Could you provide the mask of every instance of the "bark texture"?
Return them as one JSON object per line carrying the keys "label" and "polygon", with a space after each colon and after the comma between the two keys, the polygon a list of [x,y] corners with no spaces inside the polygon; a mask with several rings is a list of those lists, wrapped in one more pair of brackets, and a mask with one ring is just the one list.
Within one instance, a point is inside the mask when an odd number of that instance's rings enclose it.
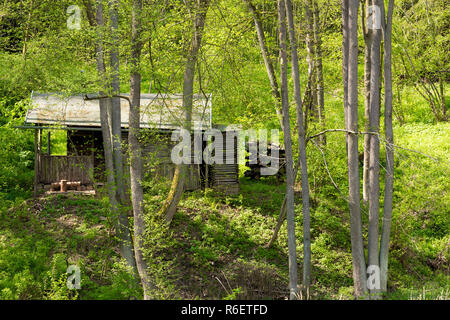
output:
{"label": "bark texture", "polygon": [[[379,161],[380,145],[378,135],[370,134],[370,141],[369,176],[369,219],[368,242],[368,266],[375,266],[379,267],[379,235],[380,185],[379,178],[380,168]],[[379,133],[380,111],[380,65],[381,29],[372,29],[373,35],[373,40],[371,43],[370,58],[371,62],[370,85],[370,107],[369,132]],[[372,0],[371,5],[380,7],[381,2],[378,0]],[[377,289],[372,289],[370,293],[376,293]]]}
{"label": "bark texture", "polygon": [[[349,196],[350,226],[352,248],[353,268],[353,274],[355,295],[359,297],[365,295],[367,290],[366,275],[366,271],[362,233],[360,205],[360,186],[359,171],[358,148],[358,135],[355,133],[349,133],[347,137]],[[344,27],[348,28],[344,33],[348,35],[348,51],[347,82],[348,88],[347,99],[347,125],[346,129],[352,132],[358,132],[358,39],[357,35],[358,25],[358,0],[343,0]],[[348,11],[348,17],[346,22],[345,20],[347,13],[344,11]],[[346,82],[344,79],[344,86]]]}
{"label": "bark texture", "polygon": [[140,38],[142,21],[141,22],[142,4],[142,0],[133,0],[132,19],[132,39],[131,43],[132,47],[131,56],[130,93],[129,128],[129,136],[128,136],[130,152],[130,173],[131,195],[133,211],[134,225],[134,236],[133,240],[136,265],[143,289],[144,295],[144,300],[149,300],[151,297],[151,291],[153,288],[144,257],[143,250],[144,245],[143,242],[145,230],[145,214],[143,206],[143,188],[141,183],[143,178],[142,147],[139,141],[140,119],[141,74],[140,73],[140,60],[142,45]]}
{"label": "bark texture", "polygon": [[[362,6],[362,17],[363,33],[365,45],[364,54],[364,105],[365,127],[365,131],[368,132],[369,130],[370,106],[370,89],[371,67],[371,60],[370,53],[372,41],[372,31],[367,28],[368,8],[370,4],[370,0],[365,0],[365,6]],[[364,148],[363,171],[363,201],[368,205],[369,197],[369,170],[370,148],[370,135],[364,135]]]}
{"label": "bark texture", "polygon": [[[387,292],[388,264],[389,248],[391,225],[393,202],[394,163],[394,145],[386,146],[386,165],[385,186],[384,197],[383,220],[380,248],[380,276],[381,292]],[[384,30],[384,76],[385,98],[385,138],[388,144],[394,144],[392,121],[392,114],[393,110],[392,103],[393,98],[392,89],[392,66],[391,62],[392,44],[392,18],[394,7],[394,0],[389,0],[386,23]]]}
{"label": "bark texture", "polygon": [[266,40],[260,15],[253,3],[249,0],[244,0],[248,8],[252,15],[257,33],[258,41],[260,49],[264,62],[266,70],[268,76],[272,91],[272,95],[275,101],[275,109],[277,116],[279,120],[281,129],[283,129],[283,124],[281,106],[281,98],[276,75],[274,69],[272,60],[270,58],[269,52],[266,44]]}
{"label": "bark texture", "polygon": [[[117,196],[116,189],[115,166],[113,153],[112,130],[112,114],[111,109],[112,107],[111,98],[102,98],[99,101],[103,143],[105,156],[105,168],[107,180],[107,188],[111,211],[116,223],[116,232],[119,239],[119,246],[121,254],[132,268],[135,269],[135,263],[133,250],[128,225],[128,219],[126,213],[121,205]],[[97,70],[100,79],[106,79],[105,51],[103,41],[104,37],[102,29],[104,25],[104,9],[101,1],[97,1],[97,6],[95,15],[96,19],[97,32],[96,55]],[[99,92],[101,96],[107,96],[108,88],[108,84],[105,83],[102,90]],[[92,6],[87,6],[86,10],[93,10]],[[89,16],[93,15],[92,11]]]}
{"label": "bark texture", "polygon": [[[294,86],[294,97],[296,105],[296,113],[298,133],[300,166],[302,191],[302,196],[303,230],[303,276],[302,283],[303,297],[309,298],[309,293],[311,282],[311,248],[310,219],[309,192],[309,188],[306,153],[305,133],[303,125],[303,111],[301,90],[300,81],[300,72],[299,68],[294,18],[291,0],[285,0],[288,25],[289,29],[289,38],[291,46],[292,75]],[[294,173],[294,180],[296,174]]]}
{"label": "bark texture", "polygon": [[[197,64],[199,51],[201,46],[201,42],[207,14],[210,3],[210,0],[195,0],[195,15],[193,23],[193,33],[186,59],[183,82],[183,108],[185,112],[185,121],[182,127],[187,130],[191,130],[192,115],[193,95],[195,69]],[[186,169],[186,165],[182,164],[176,166],[175,172],[168,198],[163,205],[160,212],[164,215],[167,222],[170,223],[176,211],[177,206],[181,198],[183,192]]]}
{"label": "bark texture", "polygon": [[281,80],[281,96],[283,116],[285,153],[286,157],[286,200],[287,225],[288,239],[289,263],[289,279],[290,299],[295,300],[298,296],[298,285],[296,243],[295,232],[294,192],[294,174],[292,148],[289,114],[288,83],[287,72],[288,63],[287,58],[287,44],[286,17],[285,0],[278,0],[278,7],[279,31],[280,58]]}

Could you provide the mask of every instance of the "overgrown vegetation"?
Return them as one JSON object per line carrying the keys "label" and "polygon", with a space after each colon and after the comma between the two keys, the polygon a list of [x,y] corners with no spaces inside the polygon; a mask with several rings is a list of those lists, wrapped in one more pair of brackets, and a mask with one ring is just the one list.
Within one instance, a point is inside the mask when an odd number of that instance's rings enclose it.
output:
{"label": "overgrown vegetation", "polygon": [[[34,137],[32,131],[15,128],[23,123],[31,91],[74,93],[97,92],[99,80],[95,67],[94,33],[83,14],[81,30],[67,30],[64,14],[67,6],[82,1],[41,1],[31,10],[32,0],[0,3],[0,299],[143,299],[142,288],[120,255],[106,191],[100,189],[96,196],[55,195],[32,199],[34,160]],[[450,156],[450,125],[448,121],[449,13],[444,1],[398,0],[393,22],[394,132],[395,153],[394,194],[387,299],[449,299],[450,281]],[[225,196],[209,189],[185,193],[170,226],[157,214],[169,191],[171,181],[157,180],[148,169],[144,185],[145,233],[143,251],[154,286],[149,295],[158,299],[288,299],[288,252],[286,222],[281,228],[278,239],[272,247],[265,247],[272,235],[285,194],[285,185],[272,176],[254,182],[241,175],[239,196]],[[209,12],[193,91],[212,93],[214,123],[240,123],[243,128],[278,128],[278,122],[268,80],[259,52],[251,18],[243,1],[215,1]],[[307,146],[308,171],[311,197],[312,299],[353,299],[352,262],[348,205],[347,155],[344,132],[329,132],[322,153],[310,142]],[[179,18],[186,14],[181,4],[167,9],[161,1],[149,12],[145,10],[142,80],[142,92],[182,92],[182,72],[175,72],[182,64],[190,20]],[[342,39],[339,1],[317,1],[322,17],[323,72],[325,87],[325,119],[327,128],[344,128],[341,51]],[[129,7],[123,6],[120,11],[121,92],[127,92],[129,64]],[[271,58],[276,61],[277,34],[275,4],[254,0],[256,4],[265,8],[262,16]],[[297,254],[302,264],[302,222],[301,183],[297,180],[295,189]],[[308,81],[304,30],[299,28],[299,53],[302,91]],[[81,268],[81,289],[74,291],[67,289],[67,268],[71,264]],[[52,154],[65,154],[65,131],[52,131]],[[359,64],[359,118],[364,119],[363,60]],[[364,238],[367,243],[368,207],[361,202]],[[380,181],[384,181],[385,145],[381,142]],[[166,9],[173,13],[157,24],[150,25],[154,15],[164,13]],[[298,21],[305,18],[299,1],[294,1]],[[321,131],[317,124],[309,123],[308,135]],[[359,152],[363,152],[363,138],[359,137]]]}
{"label": "overgrown vegetation", "polygon": [[[146,255],[157,284],[153,297],[163,299],[285,299],[288,276],[286,224],[282,226],[278,239],[272,248],[265,247],[271,237],[284,196],[284,185],[275,178],[264,178],[257,182],[240,177],[240,195],[227,197],[209,190],[186,193],[170,228],[151,213],[156,212],[169,187],[168,181],[149,181],[145,186],[145,204],[147,219]],[[106,198],[86,196],[59,196],[23,201],[30,196],[29,188],[32,176],[32,168],[23,168],[24,184],[16,190],[14,183],[4,187],[0,223],[1,254],[0,265],[0,290],[2,299],[128,299],[141,297],[141,290],[120,259],[108,211]],[[398,148],[396,155],[394,209],[388,294],[387,299],[448,299],[449,285],[450,209],[449,188],[449,123],[432,124],[425,121],[395,127],[396,145],[422,152],[434,158]],[[328,146],[325,153],[331,175],[342,194],[333,185],[324,166],[322,154],[310,143],[307,148],[311,174],[313,299],[348,299],[352,297],[352,280],[349,223],[345,193],[347,183],[345,165],[346,155],[342,145],[344,138],[341,133],[334,133],[327,136]],[[76,292],[68,290],[66,286],[66,270],[69,263],[81,266],[82,289]],[[301,201],[297,200],[297,238],[302,238]],[[420,110],[421,100],[417,97],[417,107],[411,106],[410,110]],[[363,222],[367,225],[367,209],[363,209]],[[28,142],[28,149],[32,148],[29,136],[23,140]],[[333,120],[332,111],[326,115]],[[298,256],[303,251],[299,245]],[[343,119],[335,118],[338,124]]]}

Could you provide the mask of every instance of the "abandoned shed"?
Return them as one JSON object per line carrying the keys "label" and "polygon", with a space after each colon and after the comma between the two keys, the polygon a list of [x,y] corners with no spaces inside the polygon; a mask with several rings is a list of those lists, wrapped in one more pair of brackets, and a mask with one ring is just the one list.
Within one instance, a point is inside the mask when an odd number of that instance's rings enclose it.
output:
{"label": "abandoned shed", "polygon": [[[101,129],[99,99],[86,99],[84,95],[66,97],[55,94],[47,94],[33,93],[31,97],[31,106],[26,115],[24,128],[35,129],[35,191],[39,188],[45,188],[53,183],[61,181],[78,182],[81,187],[101,184],[105,182],[103,139]],[[183,119],[182,95],[141,94],[141,130],[143,137],[142,145],[145,170],[149,170],[153,174],[166,177],[172,179],[175,167],[170,158],[172,148],[177,143],[171,140],[172,132],[180,127]],[[231,146],[234,154],[235,163],[219,164],[207,164],[203,162],[196,164],[189,164],[185,184],[185,189],[190,191],[208,187],[230,194],[235,194],[239,192],[239,171],[237,149],[237,138],[233,135],[228,135],[222,130],[224,147]],[[203,132],[213,127],[210,97],[196,96],[193,103],[192,118],[194,129]],[[51,137],[49,130],[47,134],[47,146],[45,154],[42,147],[42,131],[55,129],[64,130],[66,139],[66,155],[52,155],[51,150]],[[121,99],[122,140],[125,146],[128,140],[128,125],[129,105],[127,99]],[[202,142],[202,151],[207,143]]]}

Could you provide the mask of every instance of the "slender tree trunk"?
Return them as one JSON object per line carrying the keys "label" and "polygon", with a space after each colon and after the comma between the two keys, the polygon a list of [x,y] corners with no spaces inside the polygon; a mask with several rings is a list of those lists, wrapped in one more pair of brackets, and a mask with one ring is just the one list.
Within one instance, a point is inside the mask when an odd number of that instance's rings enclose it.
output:
{"label": "slender tree trunk", "polygon": [[[316,54],[314,40],[314,23],[313,0],[308,0],[305,6],[306,16],[306,23],[307,27],[306,34],[306,45],[307,55],[306,59],[308,64],[308,79],[306,91],[307,92],[308,114],[315,119],[319,118],[318,104],[317,97],[317,83],[316,60]],[[304,119],[307,121],[309,119]]]}
{"label": "slender tree trunk", "polygon": [[441,102],[441,107],[442,119],[443,121],[447,121],[447,115],[446,111],[447,107],[445,94],[444,89],[444,76],[441,74],[440,73],[439,80],[439,86]]}
{"label": "slender tree trunk", "polygon": [[[343,41],[342,42],[342,59],[343,63],[342,67],[343,79],[343,96],[344,118],[345,128],[348,128],[348,76],[349,42],[349,23],[348,19],[349,15],[348,8],[348,0],[341,0],[342,22]],[[346,144],[348,148],[348,135],[346,132]]]}
{"label": "slender tree trunk", "polygon": [[34,171],[34,198],[37,198],[38,192],[38,186],[40,178],[39,172],[41,155],[41,143],[42,135],[41,137],[42,129],[35,129],[34,153],[35,154]]}
{"label": "slender tree trunk", "polygon": [[[366,277],[366,272],[362,234],[361,216],[360,209],[360,185],[359,172],[358,149],[358,135],[354,133],[348,133],[348,164],[349,198],[350,224],[353,264],[353,273],[355,293],[358,297],[365,295],[367,290]],[[348,79],[347,126],[347,130],[354,132],[358,132],[358,39],[357,35],[358,27],[358,0],[342,0],[345,2],[343,8],[348,7],[348,22],[344,22],[344,26],[348,27]]]}
{"label": "slender tree trunk", "polygon": [[[196,13],[193,25],[193,33],[185,67],[183,82],[183,108],[185,111],[185,122],[183,126],[185,130],[191,130],[194,80],[195,69],[198,59],[198,54],[201,44],[207,12],[210,4],[210,0],[196,0]],[[163,205],[160,213],[164,214],[167,222],[170,223],[176,211],[177,206],[183,192],[185,177],[187,169],[185,164],[181,164],[176,166],[175,172],[168,198]]]}
{"label": "slender tree trunk", "polygon": [[286,17],[285,0],[278,0],[278,7],[279,31],[280,58],[281,76],[281,95],[284,129],[284,138],[286,161],[286,200],[287,223],[288,240],[289,262],[289,276],[290,300],[297,299],[298,293],[297,257],[296,249],[295,226],[294,195],[294,175],[291,134],[290,129],[289,112],[288,83],[287,72],[288,72],[286,28]]}
{"label": "slender tree trunk", "polygon": [[272,245],[275,241],[277,239],[278,233],[285,219],[286,215],[286,196],[285,196],[281,206],[280,213],[277,220],[277,223],[274,229],[273,234],[266,246],[268,248],[272,246]]}
{"label": "slender tree trunk", "polygon": [[[122,209],[120,206],[116,193],[115,168],[114,163],[113,148],[111,132],[111,98],[99,99],[101,125],[105,158],[105,169],[107,181],[108,194],[112,213],[116,223],[116,231],[118,235],[120,243],[119,245],[121,254],[132,268],[135,269],[135,260],[128,227],[128,219],[126,215],[121,214]],[[104,60],[103,34],[98,30],[98,38],[96,46],[96,55],[97,69],[100,79],[104,79],[106,75],[105,58]],[[103,4],[99,1],[97,2],[96,21],[99,30],[104,26],[103,9]],[[106,84],[104,90],[100,92],[101,97],[107,95],[108,89]]]}
{"label": "slender tree trunk", "polygon": [[303,269],[303,283],[302,288],[304,297],[309,299],[309,293],[311,281],[311,246],[310,223],[309,189],[306,152],[305,133],[303,125],[303,111],[301,90],[300,81],[300,74],[298,62],[298,58],[295,28],[293,12],[291,0],[285,0],[287,18],[289,29],[289,36],[291,47],[292,75],[294,86],[294,94],[296,105],[296,112],[298,132],[299,150],[299,154],[301,169],[302,197],[303,209],[302,207],[303,219],[303,250],[304,254]]}
{"label": "slender tree trunk", "polygon": [[181,165],[176,165],[174,175],[172,181],[170,190],[167,199],[164,203],[160,211],[160,213],[165,215],[166,222],[170,223],[173,217],[176,212],[177,206],[180,200],[183,193],[186,170],[186,165],[180,164]]}
{"label": "slender tree trunk", "polygon": [[[384,199],[383,222],[380,249],[380,276],[381,292],[387,292],[388,264],[389,246],[391,225],[393,202],[393,191],[394,169],[394,154],[393,145],[390,146],[386,145],[386,169],[385,182]],[[384,75],[385,97],[385,138],[388,143],[393,144],[392,109],[392,102],[393,98],[392,91],[392,66],[391,62],[392,42],[392,18],[394,6],[394,0],[389,0],[386,23],[384,33]]]}
{"label": "slender tree trunk", "polygon": [[30,38],[32,14],[34,9],[34,0],[32,0],[30,4],[29,13],[28,12],[28,17],[24,33],[23,47],[22,52],[22,57],[25,61],[26,59],[26,55],[27,55],[29,36]]}
{"label": "slender tree trunk", "polygon": [[[322,43],[320,27],[320,22],[319,7],[317,1],[312,1],[313,9],[313,17],[314,21],[313,25],[313,29],[315,48],[315,63],[317,86],[317,106],[320,130],[324,130],[325,126],[324,86],[323,71]],[[320,144],[325,145],[326,143],[326,135],[324,134],[319,137]]]}
{"label": "slender tree trunk", "polygon": [[149,300],[151,296],[151,291],[153,288],[148,272],[148,268],[143,255],[145,224],[143,201],[143,188],[141,183],[143,178],[142,147],[138,139],[140,127],[140,107],[141,85],[140,60],[142,45],[140,38],[142,32],[141,27],[142,0],[133,0],[132,21],[132,41],[131,60],[130,93],[129,130],[129,134],[128,138],[130,151],[130,172],[131,194],[133,210],[134,224],[134,248],[136,265],[142,284],[145,300]]}
{"label": "slender tree trunk", "polygon": [[257,33],[259,46],[260,46],[261,54],[263,58],[266,70],[270,83],[272,91],[272,95],[275,101],[275,108],[280,124],[281,129],[283,129],[283,124],[281,106],[281,98],[278,86],[278,84],[273,65],[273,63],[270,58],[266,43],[266,40],[261,20],[259,13],[256,8],[250,0],[244,0],[248,8],[252,15]]}
{"label": "slender tree trunk", "polygon": [[[369,177],[369,219],[368,242],[368,266],[379,266],[379,216],[380,202],[379,204],[380,190],[379,173],[380,169],[379,160],[379,151],[380,147],[379,140],[379,136],[370,134],[370,141]],[[380,109],[380,63],[381,29],[372,29],[373,35],[373,40],[371,44],[371,49],[370,58],[371,62],[370,93],[370,108],[369,131],[379,133]],[[372,5],[380,7],[380,1],[376,0],[372,0]],[[374,294],[378,291],[374,289],[369,291]]]}
{"label": "slender tree trunk", "polygon": [[121,102],[119,97],[117,97],[120,93],[120,83],[119,74],[120,76],[119,63],[118,20],[119,19],[118,12],[118,0],[111,0],[110,5],[111,35],[112,41],[110,52],[111,78],[110,87],[111,85],[112,119],[112,126],[113,150],[114,158],[117,193],[121,205],[126,205],[127,201],[125,190],[124,177],[124,171],[122,145],[121,114]]}
{"label": "slender tree trunk", "polygon": [[[372,40],[372,30],[367,28],[366,22],[368,17],[368,8],[370,4],[370,0],[366,0],[365,7],[365,11],[363,5],[362,21],[365,45],[364,58],[364,79],[365,101],[364,107],[365,123],[365,130],[367,133],[370,129],[369,127],[370,109],[370,89],[371,67],[370,51]],[[364,148],[363,171],[363,201],[367,204],[369,200],[369,170],[370,148],[370,135],[364,135]]]}
{"label": "slender tree trunk", "polygon": [[[271,247],[275,240],[277,239],[278,233],[286,217],[286,203],[287,199],[285,194],[280,211],[279,217],[278,217],[276,226],[275,226],[273,234],[270,240],[266,246],[267,248]],[[297,160],[297,161],[296,165],[294,169],[294,180],[295,182],[297,177],[298,171],[299,166],[300,168],[300,156]],[[298,114],[297,116],[297,124],[298,122]],[[302,116],[303,118],[303,113]]]}

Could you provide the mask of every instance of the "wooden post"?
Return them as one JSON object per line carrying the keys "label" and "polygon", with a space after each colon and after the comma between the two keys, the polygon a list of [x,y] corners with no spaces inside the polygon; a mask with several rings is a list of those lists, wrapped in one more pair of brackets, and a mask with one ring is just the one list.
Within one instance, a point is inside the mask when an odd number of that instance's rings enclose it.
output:
{"label": "wooden post", "polygon": [[37,195],[37,186],[39,178],[38,173],[39,169],[39,165],[38,144],[38,131],[36,128],[35,133],[34,152],[35,156],[34,175],[34,196],[36,199]]}
{"label": "wooden post", "polygon": [[68,187],[67,184],[67,180],[61,180],[60,183],[60,191],[63,192],[67,192]]}
{"label": "wooden post", "polygon": [[49,155],[50,157],[51,153],[51,133],[52,132],[48,131],[47,136],[47,155]]}
{"label": "wooden post", "polygon": [[40,175],[39,174],[40,167],[40,163],[41,143],[42,129],[36,129],[35,132],[35,144],[34,149],[35,153],[34,180],[34,197],[37,197],[38,187]]}

